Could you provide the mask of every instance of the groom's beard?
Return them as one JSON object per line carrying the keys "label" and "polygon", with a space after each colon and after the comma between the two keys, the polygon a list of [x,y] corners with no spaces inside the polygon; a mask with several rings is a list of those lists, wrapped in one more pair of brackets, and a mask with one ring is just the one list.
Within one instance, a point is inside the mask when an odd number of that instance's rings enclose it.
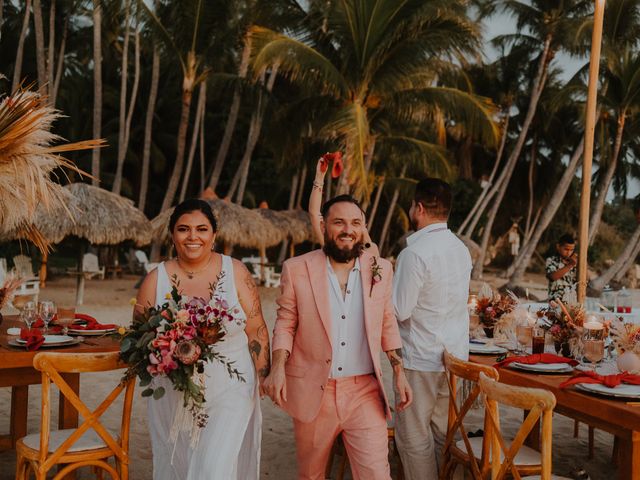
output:
{"label": "groom's beard", "polygon": [[[364,244],[362,240],[355,242],[351,248],[347,247],[343,248],[338,247],[337,243],[325,233],[323,250],[326,255],[339,263],[347,263],[359,257],[364,249]],[[338,238],[345,236],[350,236],[347,234],[341,234]]]}

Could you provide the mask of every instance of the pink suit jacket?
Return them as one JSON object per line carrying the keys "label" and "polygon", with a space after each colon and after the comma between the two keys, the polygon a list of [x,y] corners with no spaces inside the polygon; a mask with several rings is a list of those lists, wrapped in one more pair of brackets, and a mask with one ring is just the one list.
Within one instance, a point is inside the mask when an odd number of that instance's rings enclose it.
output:
{"label": "pink suit jacket", "polygon": [[[331,320],[328,273],[326,256],[322,250],[316,250],[307,254],[287,260],[283,265],[281,280],[281,293],[277,301],[278,307],[272,346],[273,350],[284,349],[291,353],[285,366],[287,395],[287,400],[284,404],[285,411],[294,418],[302,422],[309,422],[315,419],[319,411],[324,390],[330,376],[332,351],[331,338]],[[382,279],[374,285],[370,295],[372,280],[372,255],[364,252],[360,258],[363,293],[365,329],[373,364],[388,418],[391,414],[382,382],[380,363],[380,352],[401,348],[401,341],[392,303],[392,266],[387,260],[376,257]]]}

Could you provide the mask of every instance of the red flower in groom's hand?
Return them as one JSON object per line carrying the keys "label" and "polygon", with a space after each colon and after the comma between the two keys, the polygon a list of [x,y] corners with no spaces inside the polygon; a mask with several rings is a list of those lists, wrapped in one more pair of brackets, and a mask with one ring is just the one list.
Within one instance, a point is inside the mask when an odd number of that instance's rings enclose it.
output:
{"label": "red flower in groom's hand", "polygon": [[339,177],[343,171],[344,167],[342,158],[342,154],[340,151],[336,151],[336,152],[324,154],[322,157],[322,162],[321,168],[324,173],[328,167],[329,162],[333,162],[332,172],[331,174],[334,179]]}

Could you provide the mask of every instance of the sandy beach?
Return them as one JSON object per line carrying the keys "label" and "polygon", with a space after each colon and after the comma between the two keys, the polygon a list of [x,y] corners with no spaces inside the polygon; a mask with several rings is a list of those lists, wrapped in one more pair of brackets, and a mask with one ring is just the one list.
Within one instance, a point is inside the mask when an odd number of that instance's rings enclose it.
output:
{"label": "sandy beach", "polygon": [[[554,415],[554,474],[567,475],[577,467],[584,468],[592,479],[614,478],[616,471],[611,459],[613,440],[612,435],[596,430],[594,460],[587,459],[587,425],[581,425],[579,438],[573,438],[573,420],[559,415]],[[264,399],[261,406],[264,413],[261,479],[292,480],[296,478],[295,448],[291,420],[268,399]],[[123,279],[93,280],[86,282],[85,304],[77,310],[92,315],[104,323],[128,324],[131,316],[130,300],[136,293],[134,286],[138,278],[131,276]],[[152,478],[152,459],[146,423],[145,407],[147,400],[140,397],[138,391],[135,398],[132,423],[130,479],[143,480]],[[83,377],[81,381],[81,396],[89,405],[97,405],[118,380],[122,372],[111,372]],[[72,278],[59,278],[49,282],[41,294],[41,299],[51,299],[57,302],[72,302],[75,297],[75,284]],[[39,386],[31,386],[30,390],[29,411],[29,433],[37,432],[39,426],[40,390]],[[279,290],[262,288],[261,295],[265,318],[271,330],[275,319],[275,299]],[[0,452],[0,480],[14,479],[15,451]],[[0,389],[0,429],[2,433],[8,432],[9,422],[10,388]],[[506,430],[515,429],[522,419],[522,412],[508,408],[501,413]],[[544,295],[541,277],[531,277],[530,282],[531,293]],[[481,412],[477,409],[472,415],[475,422],[472,429],[481,428]],[[114,412],[108,419],[108,423],[115,428],[118,422],[119,412]],[[384,359],[384,376],[390,384],[391,377],[388,362]],[[85,471],[78,478],[92,478],[89,472]],[[6,309],[5,314],[13,313],[10,309]],[[387,392],[392,391],[387,383]],[[491,283],[497,284],[495,277]],[[57,399],[57,393],[51,397]],[[477,289],[478,284],[471,287]]]}

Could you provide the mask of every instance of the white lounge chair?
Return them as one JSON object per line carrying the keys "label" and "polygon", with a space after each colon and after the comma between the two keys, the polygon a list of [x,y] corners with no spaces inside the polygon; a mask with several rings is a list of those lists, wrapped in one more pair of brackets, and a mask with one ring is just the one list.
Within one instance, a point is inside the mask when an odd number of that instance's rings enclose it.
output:
{"label": "white lounge chair", "polygon": [[[39,294],[39,282],[36,278],[35,280],[25,280],[18,289],[14,292],[14,296],[16,295],[33,296],[33,301],[37,302]],[[7,266],[7,262],[5,258],[0,258],[0,285],[2,285],[8,273]]]}
{"label": "white lounge chair", "polygon": [[136,250],[134,253],[136,259],[143,268],[146,273],[150,272],[158,266],[158,263],[149,261],[147,256],[145,252],[141,250]]}
{"label": "white lounge chair", "polygon": [[85,277],[90,278],[97,276],[101,279],[105,279],[105,267],[100,267],[99,264],[98,257],[94,254],[90,253],[86,253],[83,257],[82,266],[82,271],[85,275]]}
{"label": "white lounge chair", "polygon": [[38,279],[38,275],[33,272],[33,268],[32,261],[30,257],[25,255],[18,255],[13,257],[14,267],[18,275],[25,281],[36,280]]}

